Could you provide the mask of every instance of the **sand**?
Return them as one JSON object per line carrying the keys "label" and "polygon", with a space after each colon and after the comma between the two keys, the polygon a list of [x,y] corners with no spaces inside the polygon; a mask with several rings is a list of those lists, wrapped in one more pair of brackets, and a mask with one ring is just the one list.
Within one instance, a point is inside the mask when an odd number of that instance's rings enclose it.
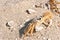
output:
{"label": "sand", "polygon": [[[47,2],[49,0],[0,0],[0,40],[56,40],[60,40],[60,26],[57,25],[60,25],[59,22],[60,24],[60,17],[56,15],[55,14],[53,20],[52,18],[53,22],[52,24],[49,28],[48,26],[47,28],[42,30],[38,32],[33,33],[33,36],[28,36],[30,35],[27,36],[23,39],[23,37],[24,33],[21,38],[20,35],[21,37],[20,33],[21,33],[23,29],[21,31],[21,29],[28,18],[28,20],[35,18],[36,16],[40,16],[48,9],[40,8],[35,8],[34,6],[35,4],[38,5],[41,3],[43,3],[43,4]],[[29,10],[27,9],[32,9],[36,11],[37,12],[32,12],[31,14],[27,14],[26,10]],[[12,23],[13,25],[12,24],[9,30],[9,28],[6,24],[7,22],[11,22],[9,21],[13,21]]]}

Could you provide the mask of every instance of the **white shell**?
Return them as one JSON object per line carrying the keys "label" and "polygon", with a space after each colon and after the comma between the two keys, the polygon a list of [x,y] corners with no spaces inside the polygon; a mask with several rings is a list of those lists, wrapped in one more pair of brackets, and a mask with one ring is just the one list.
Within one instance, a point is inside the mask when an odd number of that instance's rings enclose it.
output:
{"label": "white shell", "polygon": [[44,40],[47,40],[45,39],[47,38],[43,37]]}
{"label": "white shell", "polygon": [[41,25],[40,27],[36,26],[35,29],[37,31],[39,31],[43,29],[43,27]]}
{"label": "white shell", "polygon": [[48,40],[51,40],[51,38],[48,38]]}
{"label": "white shell", "polygon": [[10,26],[12,26],[16,23],[13,21],[9,21],[8,24]]}
{"label": "white shell", "polygon": [[32,9],[28,9],[29,13],[31,13],[36,12],[36,11]]}

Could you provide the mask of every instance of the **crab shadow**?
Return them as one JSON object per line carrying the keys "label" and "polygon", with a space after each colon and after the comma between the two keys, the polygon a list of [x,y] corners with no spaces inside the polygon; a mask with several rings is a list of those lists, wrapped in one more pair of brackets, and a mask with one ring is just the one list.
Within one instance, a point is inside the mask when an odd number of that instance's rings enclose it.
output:
{"label": "crab shadow", "polygon": [[28,21],[24,24],[24,25],[19,31],[19,37],[21,38],[24,33],[25,28],[29,26],[27,25],[31,22],[32,22],[33,19],[32,19]]}

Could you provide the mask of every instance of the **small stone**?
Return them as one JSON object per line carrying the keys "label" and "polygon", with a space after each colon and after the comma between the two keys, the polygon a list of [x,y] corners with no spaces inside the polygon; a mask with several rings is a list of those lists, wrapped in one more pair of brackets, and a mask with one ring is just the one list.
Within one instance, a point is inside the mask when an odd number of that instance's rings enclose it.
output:
{"label": "small stone", "polygon": [[47,6],[45,5],[42,6],[44,7],[42,8],[47,9]]}
{"label": "small stone", "polygon": [[50,11],[50,5],[48,3],[44,3],[46,4],[44,5],[45,9],[49,9]]}
{"label": "small stone", "polygon": [[40,5],[34,5],[33,8],[35,6],[37,8],[43,8],[43,3],[38,4]]}
{"label": "small stone", "polygon": [[6,26],[10,27],[14,25],[16,23],[14,21],[10,21],[6,23]]}
{"label": "small stone", "polygon": [[47,40],[51,40],[49,37]]}
{"label": "small stone", "polygon": [[40,37],[41,36],[36,37],[39,39]]}
{"label": "small stone", "polygon": [[44,40],[47,38],[43,37]]}
{"label": "small stone", "polygon": [[32,9],[29,9],[25,11],[29,14],[30,14],[34,12],[36,12],[36,11]]}
{"label": "small stone", "polygon": [[23,27],[23,25],[20,25],[20,27]]}

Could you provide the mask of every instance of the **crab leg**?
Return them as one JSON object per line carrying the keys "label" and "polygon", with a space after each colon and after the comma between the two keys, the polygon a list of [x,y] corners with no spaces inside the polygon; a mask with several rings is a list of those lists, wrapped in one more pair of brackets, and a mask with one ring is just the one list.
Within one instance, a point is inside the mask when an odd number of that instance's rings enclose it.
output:
{"label": "crab leg", "polygon": [[24,37],[30,32],[32,24],[30,24],[30,25],[24,32],[24,34],[25,32]]}

